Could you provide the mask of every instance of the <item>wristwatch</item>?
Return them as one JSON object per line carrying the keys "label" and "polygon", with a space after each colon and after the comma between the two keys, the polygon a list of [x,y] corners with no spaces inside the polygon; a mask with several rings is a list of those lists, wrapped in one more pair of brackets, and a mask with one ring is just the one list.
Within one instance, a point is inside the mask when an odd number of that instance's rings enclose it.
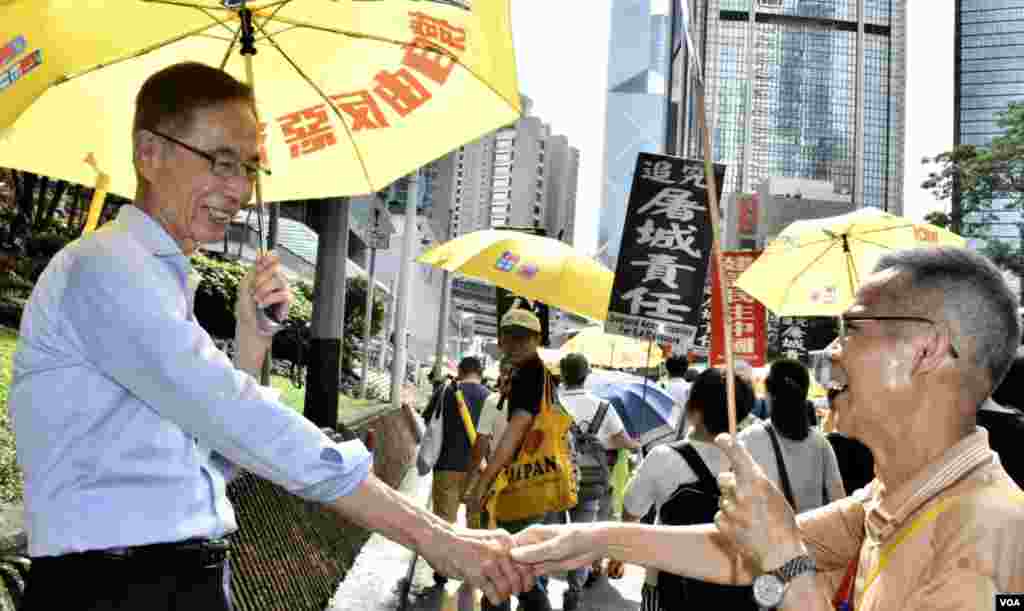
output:
{"label": "wristwatch", "polygon": [[789,582],[802,574],[816,571],[816,565],[814,559],[805,553],[790,560],[778,568],[758,576],[753,583],[753,596],[756,603],[763,608],[774,609],[782,603]]}

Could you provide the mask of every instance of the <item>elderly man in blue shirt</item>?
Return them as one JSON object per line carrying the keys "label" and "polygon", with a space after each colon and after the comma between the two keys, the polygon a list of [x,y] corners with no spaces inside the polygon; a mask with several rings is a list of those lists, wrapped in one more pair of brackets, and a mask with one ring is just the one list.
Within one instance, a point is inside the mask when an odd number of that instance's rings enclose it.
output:
{"label": "elderly man in blue shirt", "polygon": [[220,70],[194,63],[174,65],[151,76],[138,93],[132,137],[138,185],[134,205],[123,206],[116,220],[58,252],[41,276],[24,312],[9,401],[24,480],[31,569],[24,609],[231,609],[223,537],[238,528],[225,488],[237,465],[282,486],[299,497],[322,503],[339,515],[417,550],[437,571],[480,587],[495,602],[532,584],[507,555],[510,539],[505,533],[463,531],[426,512],[376,479],[370,471],[371,455],[359,441],[334,443],[310,422],[281,404],[273,391],[254,381],[274,335],[256,308],[272,307],[284,315],[292,298],[273,254],[261,257],[240,285],[237,313],[238,354],[233,364],[197,323],[192,311],[197,277],[188,260],[198,244],[221,240],[231,219],[250,199],[259,165],[259,129],[250,88]]}

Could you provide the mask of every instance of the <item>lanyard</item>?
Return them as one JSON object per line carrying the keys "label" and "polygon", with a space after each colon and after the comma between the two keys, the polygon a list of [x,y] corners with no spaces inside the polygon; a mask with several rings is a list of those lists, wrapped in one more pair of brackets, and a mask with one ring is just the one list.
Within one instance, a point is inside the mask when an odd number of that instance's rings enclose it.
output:
{"label": "lanyard", "polygon": [[[942,514],[954,506],[964,496],[958,496],[945,499],[918,516],[905,528],[900,530],[895,539],[883,547],[877,562],[868,573],[860,600],[864,599],[874,582],[891,559],[897,547],[925,526],[933,522]],[[842,583],[833,600],[833,605],[837,611],[854,611],[855,586],[858,558],[853,558]],[[1012,491],[1007,494],[1013,502],[1024,502],[1024,495],[1017,491]]]}

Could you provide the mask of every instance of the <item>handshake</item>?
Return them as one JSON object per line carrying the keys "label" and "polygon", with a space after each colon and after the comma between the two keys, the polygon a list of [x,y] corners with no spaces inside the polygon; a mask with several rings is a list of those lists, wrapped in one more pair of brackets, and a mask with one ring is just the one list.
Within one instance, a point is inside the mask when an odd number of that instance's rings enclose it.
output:
{"label": "handshake", "polygon": [[[750,583],[754,576],[779,566],[791,558],[806,553],[791,508],[744,447],[725,434],[715,441],[729,458],[733,471],[719,474],[720,508],[713,525],[682,527],[653,526],[635,523],[580,523],[565,525],[536,525],[513,534],[500,530],[476,530],[445,525],[440,539],[421,546],[421,553],[438,573],[463,581],[481,590],[495,605],[512,595],[531,590],[538,576],[580,568],[606,557],[718,583]],[[737,553],[741,553],[743,562],[734,565]]]}

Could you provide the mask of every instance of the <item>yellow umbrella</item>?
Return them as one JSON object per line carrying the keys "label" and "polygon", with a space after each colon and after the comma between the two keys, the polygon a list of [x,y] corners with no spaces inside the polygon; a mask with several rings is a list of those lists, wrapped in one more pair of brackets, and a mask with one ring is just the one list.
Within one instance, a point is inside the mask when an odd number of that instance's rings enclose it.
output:
{"label": "yellow umbrella", "polygon": [[549,305],[598,320],[606,319],[609,300],[614,274],[592,258],[587,256],[561,241],[516,231],[502,230],[484,230],[467,234],[433,248],[419,257],[416,261],[485,281],[506,289],[519,296],[539,300]]}
{"label": "yellow umbrella", "polygon": [[966,243],[963,238],[946,230],[929,224],[919,223],[872,208],[863,208],[854,212],[830,218],[794,222],[785,229],[768,246],[763,253],[736,281],[737,286],[764,304],[778,316],[837,316],[850,306],[862,278],[869,274],[881,256],[892,250],[924,246],[952,245],[962,247]]}
{"label": "yellow umbrella", "polygon": [[[91,153],[97,169],[110,176],[110,192],[133,198],[135,187],[130,138],[135,93],[146,78],[166,66],[186,60],[220,66],[244,82],[255,80],[256,101],[263,129],[265,161],[274,174],[262,182],[263,199],[275,201],[372,193],[453,149],[519,117],[521,110],[510,29],[509,0],[430,2],[417,1],[200,0],[167,2],[132,0],[40,0],[0,2],[0,165],[92,185],[98,171],[81,160]],[[243,17],[237,5],[251,9],[255,55],[239,55]]]}
{"label": "yellow umbrella", "polygon": [[619,368],[650,368],[659,366],[664,360],[662,349],[650,340],[644,340],[607,333],[600,326],[591,326],[583,329],[561,347],[562,353],[582,353],[592,366]]}

